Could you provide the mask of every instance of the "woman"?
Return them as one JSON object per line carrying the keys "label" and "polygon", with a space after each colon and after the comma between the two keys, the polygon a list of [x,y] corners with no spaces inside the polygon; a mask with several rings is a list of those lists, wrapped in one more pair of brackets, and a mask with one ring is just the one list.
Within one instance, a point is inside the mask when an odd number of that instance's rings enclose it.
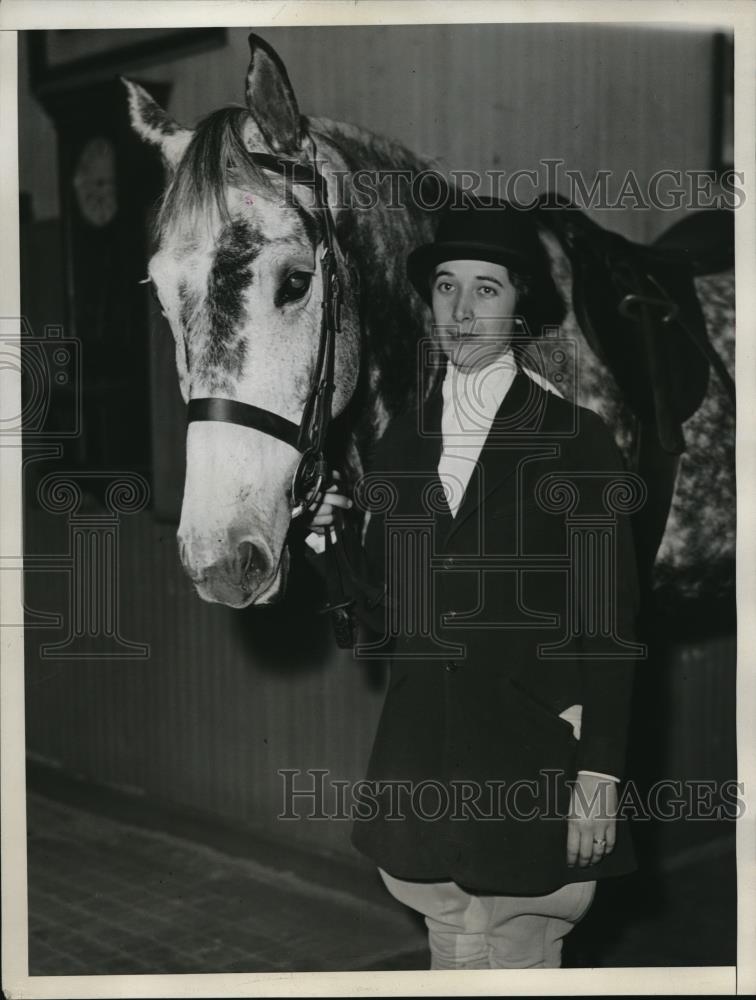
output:
{"label": "woman", "polygon": [[[628,518],[606,507],[613,483],[622,482],[622,462],[610,434],[597,416],[564,400],[517,360],[523,340],[561,322],[564,311],[531,216],[501,201],[468,200],[462,208],[448,208],[434,243],[415,249],[408,259],[408,277],[433,311],[434,329],[426,399],[394,420],[377,447],[369,481],[383,483],[393,501],[371,517],[365,541],[370,564],[386,583],[390,625],[376,649],[389,650],[392,674],[366,777],[375,797],[358,812],[352,842],[377,864],[390,893],[426,918],[433,968],[558,967],[563,938],[591,905],[597,878],[633,870],[632,848],[616,820],[617,784],[622,775],[632,682],[637,586]],[[321,532],[349,501],[333,486],[312,522]],[[594,559],[597,550],[611,555],[610,562]]]}

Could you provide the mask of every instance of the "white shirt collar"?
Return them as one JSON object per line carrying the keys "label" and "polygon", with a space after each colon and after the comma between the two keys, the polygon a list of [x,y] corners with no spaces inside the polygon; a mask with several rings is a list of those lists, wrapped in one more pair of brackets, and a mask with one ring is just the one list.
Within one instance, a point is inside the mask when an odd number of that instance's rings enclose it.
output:
{"label": "white shirt collar", "polygon": [[517,373],[517,365],[511,349],[484,367],[468,372],[458,369],[449,361],[442,388],[445,415],[453,413],[455,422],[462,428],[473,431],[478,428],[486,431],[510,388]]}

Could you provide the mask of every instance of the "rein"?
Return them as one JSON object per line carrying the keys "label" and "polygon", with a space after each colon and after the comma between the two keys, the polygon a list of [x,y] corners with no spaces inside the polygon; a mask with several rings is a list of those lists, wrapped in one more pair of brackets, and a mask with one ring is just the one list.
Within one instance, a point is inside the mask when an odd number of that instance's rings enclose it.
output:
{"label": "rein", "polygon": [[298,425],[276,413],[248,403],[223,397],[203,397],[190,400],[188,406],[188,421],[219,421],[252,428],[282,441],[300,452],[301,456],[292,479],[290,501],[292,520],[316,505],[323,495],[327,473],[325,454],[325,440],[332,415],[331,408],[334,386],[335,344],[340,328],[342,293],[335,257],[336,238],[334,221],[327,202],[327,190],[325,180],[317,168],[314,152],[312,163],[308,164],[259,152],[248,152],[249,160],[257,166],[281,174],[294,183],[307,184],[314,189],[316,205],[324,220],[321,263],[323,286],[320,337],[313,384]]}

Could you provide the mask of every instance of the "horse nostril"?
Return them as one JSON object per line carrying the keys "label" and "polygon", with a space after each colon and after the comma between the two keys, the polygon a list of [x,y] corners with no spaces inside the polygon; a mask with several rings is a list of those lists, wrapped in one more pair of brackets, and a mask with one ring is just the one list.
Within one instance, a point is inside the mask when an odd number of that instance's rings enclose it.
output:
{"label": "horse nostril", "polygon": [[177,540],[180,560],[183,566],[186,567],[188,566],[188,554],[187,547],[185,541],[180,537],[182,536],[177,536]]}
{"label": "horse nostril", "polygon": [[238,544],[238,563],[240,571],[241,583],[251,588],[259,580],[265,577],[269,571],[270,561],[264,549],[250,540],[244,540]]}
{"label": "horse nostril", "polygon": [[243,575],[246,575],[251,566],[255,556],[256,548],[251,541],[244,541],[239,544],[238,549],[241,569]]}

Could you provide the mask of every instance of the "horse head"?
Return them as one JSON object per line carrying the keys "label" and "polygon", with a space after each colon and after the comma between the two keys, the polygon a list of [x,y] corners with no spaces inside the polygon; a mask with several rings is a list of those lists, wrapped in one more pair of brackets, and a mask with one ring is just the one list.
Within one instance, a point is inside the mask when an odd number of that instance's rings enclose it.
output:
{"label": "horse head", "polygon": [[[344,168],[336,148],[319,134],[316,147],[307,119],[301,115],[284,66],[265,41],[250,35],[251,58],[246,80],[246,107],[227,107],[211,113],[192,130],[177,125],[140,86],[126,80],[132,125],[141,138],[161,151],[168,181],[156,222],[155,251],[149,262],[149,276],[174,337],[180,386],[185,402],[211,397],[253,407],[300,426],[317,377],[324,297],[323,252],[328,243],[327,221],[338,220],[335,172]],[[295,445],[256,427],[201,418],[188,424],[186,478],[178,537],[182,563],[202,598],[235,607],[271,602],[282,592],[288,565],[286,539],[291,519],[291,482],[301,456]],[[332,264],[342,290],[341,316],[335,345],[332,414],[341,413],[355,389],[360,363],[359,324],[356,289],[336,236],[332,243]],[[295,172],[298,164],[325,181],[324,201],[320,200],[305,171]],[[288,164],[292,171],[269,169],[265,160],[264,153]]]}

